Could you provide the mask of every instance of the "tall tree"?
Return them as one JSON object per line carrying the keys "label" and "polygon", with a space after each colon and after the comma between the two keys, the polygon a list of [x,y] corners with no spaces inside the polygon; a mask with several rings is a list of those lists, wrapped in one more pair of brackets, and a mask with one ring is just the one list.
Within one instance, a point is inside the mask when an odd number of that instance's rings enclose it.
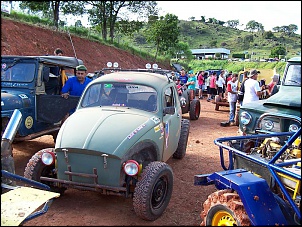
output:
{"label": "tall tree", "polygon": [[264,31],[264,27],[263,26],[261,23],[254,21],[256,20],[253,20],[249,21],[246,25],[246,30],[251,31],[249,32],[258,31],[258,32],[261,31],[263,32]]}
{"label": "tall tree", "polygon": [[179,31],[178,24],[178,18],[176,15],[170,14],[166,14],[165,17],[161,16],[158,20],[151,23],[146,30],[147,41],[152,42],[155,44],[156,48],[155,61],[159,52],[168,51],[170,47],[171,48],[174,48],[178,42],[178,37],[180,33]]}
{"label": "tall tree", "polygon": [[109,36],[112,42],[113,41],[115,30],[115,26],[118,21],[127,20],[129,19],[126,14],[124,19],[121,11],[129,12],[133,15],[137,15],[140,17],[147,17],[153,14],[157,14],[158,10],[156,1],[87,1],[85,2],[93,7],[88,11],[90,17],[90,21],[92,25],[101,25],[102,37],[105,40],[107,40],[107,29],[109,29]]}

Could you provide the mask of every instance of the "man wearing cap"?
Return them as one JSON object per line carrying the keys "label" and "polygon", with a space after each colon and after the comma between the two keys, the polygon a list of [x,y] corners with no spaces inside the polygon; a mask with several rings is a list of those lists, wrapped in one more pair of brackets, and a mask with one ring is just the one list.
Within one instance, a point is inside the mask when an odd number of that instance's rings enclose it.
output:
{"label": "man wearing cap", "polygon": [[76,76],[74,77],[69,78],[66,82],[61,91],[63,97],[66,99],[70,96],[68,95],[77,96],[81,96],[84,90],[88,83],[92,81],[93,80],[87,77],[86,76],[87,72],[86,74],[87,69],[84,65],[80,65],[76,67]]}
{"label": "man wearing cap", "polygon": [[255,101],[258,101],[260,96],[264,94],[265,86],[260,87],[258,80],[257,82],[257,77],[260,72],[258,70],[254,69],[252,69],[248,75],[248,79],[245,81],[244,88],[244,95],[242,105]]}

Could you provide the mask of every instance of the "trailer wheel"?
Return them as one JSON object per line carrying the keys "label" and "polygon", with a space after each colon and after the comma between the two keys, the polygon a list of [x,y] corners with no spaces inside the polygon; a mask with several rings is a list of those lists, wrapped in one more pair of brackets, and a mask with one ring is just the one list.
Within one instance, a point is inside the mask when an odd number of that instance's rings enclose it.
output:
{"label": "trailer wheel", "polygon": [[30,160],[28,162],[25,169],[24,176],[25,177],[29,179],[37,181],[43,183],[47,185],[51,188],[51,191],[59,193],[62,195],[66,189],[66,188],[57,187],[53,186],[52,182],[45,181],[41,181],[40,178],[41,176],[46,177],[53,178],[57,178],[57,177],[54,170],[55,168],[55,165],[47,166],[42,162],[41,157],[44,152],[49,151],[54,151],[54,148],[47,148],[41,150],[34,154]]}
{"label": "trailer wheel", "polygon": [[173,173],[171,167],[167,164],[163,162],[156,161],[150,163],[143,171],[141,178],[136,185],[133,197],[133,205],[135,213],[141,218],[145,220],[151,221],[155,220],[161,216],[165,210],[169,203],[172,194],[173,186]]}
{"label": "trailer wheel", "polygon": [[250,226],[251,224],[248,216],[245,210],[242,202],[239,196],[236,192],[232,192],[231,190],[221,190],[215,192],[208,196],[208,198],[203,204],[203,210],[200,215],[202,220],[201,226]]}

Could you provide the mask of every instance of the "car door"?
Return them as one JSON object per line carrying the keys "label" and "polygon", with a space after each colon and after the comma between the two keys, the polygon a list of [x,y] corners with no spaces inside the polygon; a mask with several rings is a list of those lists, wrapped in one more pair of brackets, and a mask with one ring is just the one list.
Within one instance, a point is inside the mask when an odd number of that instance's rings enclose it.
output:
{"label": "car door", "polygon": [[172,114],[167,114],[163,117],[164,131],[164,145],[163,161],[167,161],[173,154],[176,151],[180,134],[181,122],[181,114],[179,101],[177,95],[176,89],[172,86],[168,86],[165,90],[164,92],[163,103],[163,108],[170,107],[174,107],[175,109],[174,113]]}

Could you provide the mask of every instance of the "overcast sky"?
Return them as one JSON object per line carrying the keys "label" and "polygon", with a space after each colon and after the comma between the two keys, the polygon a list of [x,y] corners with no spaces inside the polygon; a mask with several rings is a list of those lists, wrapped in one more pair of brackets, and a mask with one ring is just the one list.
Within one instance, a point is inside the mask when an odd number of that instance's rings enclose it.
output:
{"label": "overcast sky", "polygon": [[277,26],[287,26],[291,24],[294,24],[298,26],[297,34],[301,34],[301,1],[171,1],[157,1],[159,7],[161,8],[160,15],[164,15],[168,13],[174,14],[181,20],[187,20],[191,17],[194,17],[199,20],[204,15],[206,19],[213,18],[225,22],[229,20],[239,20],[239,24],[244,24],[243,28],[239,27],[238,28],[243,30],[249,21],[254,20],[264,26],[264,30],[268,31]]}

